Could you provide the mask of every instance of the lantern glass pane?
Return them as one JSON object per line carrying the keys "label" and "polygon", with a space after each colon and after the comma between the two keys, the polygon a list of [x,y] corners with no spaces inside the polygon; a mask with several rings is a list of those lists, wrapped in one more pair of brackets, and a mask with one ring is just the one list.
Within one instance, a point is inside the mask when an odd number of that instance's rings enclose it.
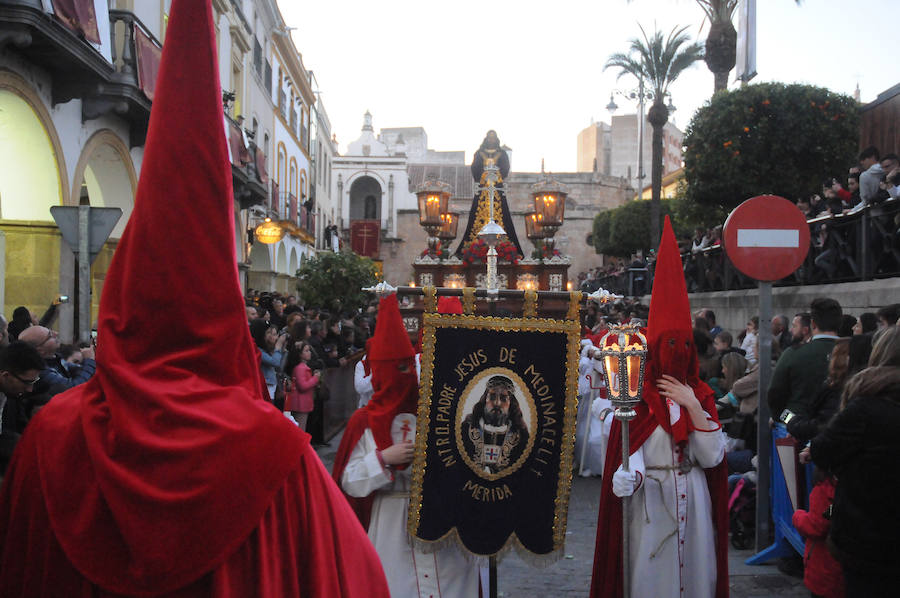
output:
{"label": "lantern glass pane", "polygon": [[619,358],[616,356],[608,355],[604,357],[605,365],[605,373],[607,378],[608,392],[610,399],[618,398],[620,394],[619,365]]}
{"label": "lantern glass pane", "polygon": [[639,356],[632,355],[627,357],[628,393],[630,397],[635,398],[640,394],[640,388],[641,384],[640,373],[641,360]]}

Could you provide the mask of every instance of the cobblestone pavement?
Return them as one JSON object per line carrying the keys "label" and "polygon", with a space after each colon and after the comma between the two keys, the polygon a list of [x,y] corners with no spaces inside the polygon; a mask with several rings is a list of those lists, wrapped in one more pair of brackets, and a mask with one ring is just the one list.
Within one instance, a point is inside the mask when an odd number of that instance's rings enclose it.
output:
{"label": "cobblestone pavement", "polygon": [[[535,568],[525,563],[513,552],[506,555],[498,566],[498,598],[586,598],[590,588],[600,489],[600,478],[577,478],[573,480],[568,517],[568,527],[564,557],[546,568]],[[785,598],[808,597],[809,593],[800,579],[787,576],[778,571],[774,564],[750,567],[743,562],[752,554],[752,550],[736,551],[732,549],[729,554],[729,562],[731,598]],[[339,435],[332,439],[329,446],[320,447],[316,450],[330,471],[340,439]]]}

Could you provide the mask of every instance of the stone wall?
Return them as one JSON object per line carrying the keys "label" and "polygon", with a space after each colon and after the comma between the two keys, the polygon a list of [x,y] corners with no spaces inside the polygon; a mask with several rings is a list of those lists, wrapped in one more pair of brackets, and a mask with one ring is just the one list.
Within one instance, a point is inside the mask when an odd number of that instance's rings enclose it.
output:
{"label": "stone wall", "polygon": [[[773,315],[783,314],[790,318],[796,313],[808,311],[811,300],[820,297],[832,297],[840,303],[845,313],[856,316],[864,312],[875,312],[880,307],[900,301],[900,278],[892,278],[868,281],[834,284],[787,287],[777,287],[773,289]],[[715,312],[718,324],[725,330],[736,333],[743,329],[751,316],[758,315],[758,292],[754,289],[750,290],[703,293],[690,294],[691,309],[695,311],[702,308],[709,308]],[[649,304],[649,296],[644,298],[644,303]]]}

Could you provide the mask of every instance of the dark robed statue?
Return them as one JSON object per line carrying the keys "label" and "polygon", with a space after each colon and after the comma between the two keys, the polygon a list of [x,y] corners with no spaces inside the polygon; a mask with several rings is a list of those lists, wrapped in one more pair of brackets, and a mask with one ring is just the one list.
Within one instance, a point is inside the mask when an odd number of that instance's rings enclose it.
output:
{"label": "dark robed statue", "polygon": [[479,148],[474,155],[471,169],[474,180],[485,189],[476,190],[469,216],[468,223],[460,244],[455,253],[460,256],[464,248],[478,238],[478,234],[490,219],[490,193],[487,189],[487,169],[492,166],[496,166],[498,170],[493,200],[494,220],[506,231],[506,240],[513,244],[521,258],[524,254],[518,241],[503,188],[503,181],[508,177],[510,166],[508,154],[501,146],[495,130],[490,130]]}

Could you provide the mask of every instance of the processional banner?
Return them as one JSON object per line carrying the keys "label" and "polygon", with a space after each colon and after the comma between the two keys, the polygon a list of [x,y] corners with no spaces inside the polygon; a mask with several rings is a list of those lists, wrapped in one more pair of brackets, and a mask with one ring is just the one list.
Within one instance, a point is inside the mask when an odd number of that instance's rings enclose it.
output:
{"label": "processional banner", "polygon": [[576,408],[579,330],[576,292],[567,319],[505,318],[425,313],[424,318],[423,359],[408,527],[411,535],[420,545],[455,540],[462,548],[476,555],[495,555],[512,546],[536,555],[558,558],[563,548],[571,480]]}

